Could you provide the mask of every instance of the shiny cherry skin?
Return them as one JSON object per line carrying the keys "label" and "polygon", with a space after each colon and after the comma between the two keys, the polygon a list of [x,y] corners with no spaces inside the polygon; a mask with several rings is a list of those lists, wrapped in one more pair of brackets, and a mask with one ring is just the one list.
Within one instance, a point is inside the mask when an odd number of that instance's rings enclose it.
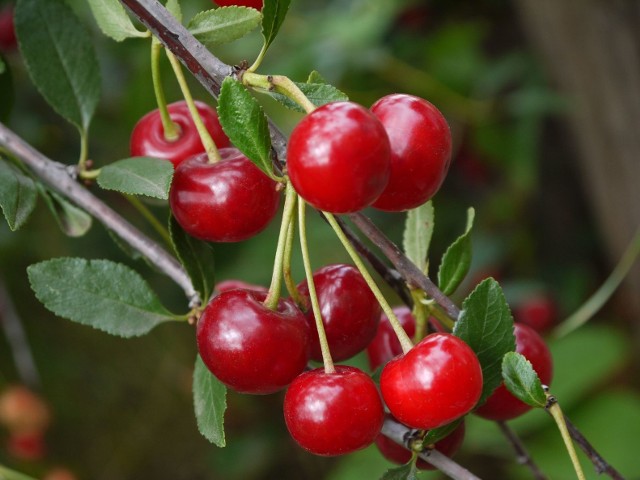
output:
{"label": "shiny cherry skin", "polygon": [[483,382],[481,366],[473,350],[460,338],[448,333],[434,333],[427,336],[408,352],[389,361],[382,371],[380,381],[382,396],[392,415],[402,423],[413,428],[430,429],[445,425],[461,417],[473,409],[481,395]]}
{"label": "shiny cherry skin", "polygon": [[219,6],[223,7],[230,6],[239,6],[250,7],[261,11],[263,7],[263,0],[213,0],[213,2]]}
{"label": "shiny cherry skin", "polygon": [[14,25],[13,12],[13,7],[9,5],[0,10],[0,51],[9,52],[16,50],[17,46],[17,42]]}
{"label": "shiny cherry skin", "polygon": [[287,427],[292,437],[301,447],[314,454],[325,456],[343,455],[366,447],[372,443],[380,432],[384,418],[383,406],[377,389],[370,377],[357,368],[348,366],[336,366],[336,373],[325,373],[324,369],[317,369],[303,373],[292,382],[286,393],[284,401],[284,414]]}
{"label": "shiny cherry skin", "polygon": [[[153,110],[141,118],[135,125],[130,138],[130,152],[133,157],[142,156],[166,159],[171,161],[175,167],[188,158],[203,152],[206,152],[185,101],[178,101],[167,106],[171,118],[179,127],[180,132],[177,139],[170,141],[165,138],[164,131],[159,110]],[[206,128],[209,132],[218,148],[230,147],[230,142],[220,125],[216,111],[208,105],[202,102],[196,101],[196,107]]]}
{"label": "shiny cherry skin", "polygon": [[[335,264],[320,268],[313,275],[315,285],[326,335],[333,360],[340,361],[350,358],[366,348],[375,335],[380,318],[381,308],[371,290],[358,270],[353,265]],[[306,312],[306,316],[312,330],[311,341],[311,359],[318,361],[323,361],[313,312],[310,307]],[[304,297],[309,298],[308,285],[305,279],[297,288]]]}
{"label": "shiny cherry skin", "polygon": [[265,294],[248,290],[229,290],[214,297],[205,308],[197,324],[197,344],[201,358],[210,371],[222,382],[239,393],[264,394],[272,393],[285,387],[304,370],[309,358],[309,328],[306,320],[294,303],[288,300],[280,299],[276,310],[271,310],[264,305]]}
{"label": "shiny cherry skin", "polygon": [[[538,333],[527,325],[516,323],[514,330],[516,341],[516,351],[529,360],[544,385],[549,385],[553,375],[553,366],[551,354],[545,342]],[[475,410],[476,414],[487,419],[501,421],[513,419],[529,411],[532,407],[515,398],[502,383],[488,398],[486,402]]]}
{"label": "shiny cherry skin", "polygon": [[238,150],[234,148],[219,149],[222,160],[215,163],[209,163],[206,154],[201,154],[183,161],[175,170],[169,195],[169,202],[173,215],[185,231],[196,238],[213,242],[236,242],[250,238],[265,229],[277,212],[280,195],[277,183],[268,177]]}
{"label": "shiny cherry skin", "polygon": [[[366,351],[371,371],[375,370],[396,356],[402,354],[402,348],[395,334],[387,316],[383,313],[380,319],[375,337],[368,346]],[[399,306],[392,309],[407,335],[411,338],[415,335],[415,320],[409,308],[405,306]]]}
{"label": "shiny cherry skin", "polygon": [[363,107],[351,102],[336,102],[321,106],[308,115],[294,128],[289,141],[287,153],[287,168],[293,186],[303,199],[318,209],[332,213],[349,213],[359,211],[375,201],[387,185],[390,171],[390,148],[388,138],[383,126],[373,114]]}
{"label": "shiny cherry skin", "polygon": [[[406,464],[411,458],[411,452],[407,449],[382,434],[377,437],[375,443],[378,449],[385,458],[390,461],[399,464]],[[448,457],[452,457],[459,449],[463,442],[465,434],[465,424],[463,420],[458,427],[446,437],[436,442],[433,448]],[[432,470],[436,468],[426,461],[419,458],[417,462],[417,467],[422,470]]]}
{"label": "shiny cherry skin", "polygon": [[391,172],[388,184],[380,196],[373,204],[375,208],[387,211],[402,211],[414,208],[428,201],[439,189],[447,173],[451,157],[451,134],[447,121],[437,108],[427,101],[418,97],[404,94],[393,94],[381,98],[371,108],[372,113],[379,118],[386,130],[390,141],[391,151]]}
{"label": "shiny cherry skin", "polygon": [[524,300],[516,306],[513,311],[514,320],[527,325],[540,333],[546,332],[553,327],[556,322],[558,317],[558,313],[556,304],[552,298],[546,294],[539,293]]}
{"label": "shiny cherry skin", "polygon": [[267,294],[269,289],[261,285],[257,285],[248,283],[241,280],[232,279],[228,279],[217,283],[215,287],[215,292],[220,293],[231,290],[237,289],[241,289],[250,290]]}

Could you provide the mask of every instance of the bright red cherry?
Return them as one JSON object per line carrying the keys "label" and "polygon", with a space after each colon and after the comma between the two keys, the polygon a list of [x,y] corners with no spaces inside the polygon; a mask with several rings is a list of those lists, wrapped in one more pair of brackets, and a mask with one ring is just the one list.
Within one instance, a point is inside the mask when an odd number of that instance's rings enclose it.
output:
{"label": "bright red cherry", "polygon": [[219,150],[222,161],[209,164],[207,156],[203,154],[187,159],[176,168],[170,189],[169,202],[173,215],[185,231],[196,238],[213,242],[235,242],[247,239],[262,231],[270,222],[277,212],[280,195],[276,182],[268,177],[238,150],[233,147]]}
{"label": "bright red cherry", "polygon": [[371,444],[379,434],[384,418],[383,406],[377,389],[370,377],[357,368],[348,366],[336,366],[336,373],[325,373],[324,369],[317,369],[303,373],[292,382],[286,393],[284,401],[284,414],[287,427],[294,440],[303,448],[317,455],[330,456],[346,454],[363,448]]}
{"label": "bright red cherry", "polygon": [[393,94],[381,98],[370,108],[374,115],[379,118],[387,132],[391,147],[391,172],[388,184],[380,196],[372,205],[376,208],[388,211],[401,211],[414,208],[426,202],[437,192],[447,173],[451,157],[451,133],[445,118],[436,107],[424,99],[404,94]]}
{"label": "bright red cherry", "polygon": [[250,290],[267,294],[269,289],[261,285],[256,285],[245,282],[241,280],[229,279],[217,283],[215,287],[216,293],[221,293],[229,290],[240,289]]}
{"label": "bright red cherry", "polygon": [[[386,459],[398,464],[405,464],[411,459],[411,452],[407,449],[382,434],[376,438],[375,443],[379,450]],[[463,420],[456,429],[446,437],[435,443],[434,449],[448,457],[452,457],[458,450],[463,442],[465,434],[465,424]],[[424,470],[432,470],[436,468],[426,461],[419,458],[417,462],[417,468]]]}
{"label": "bright red cherry", "polygon": [[277,310],[271,310],[264,305],[265,294],[248,290],[230,290],[215,296],[205,308],[197,324],[197,341],[198,349],[204,363],[217,378],[231,388],[241,393],[264,394],[272,393],[283,388],[305,369],[309,356],[309,328],[306,320],[293,302],[283,299],[279,301]]}
{"label": "bright red cherry", "polygon": [[382,371],[380,385],[383,398],[393,416],[406,425],[420,429],[431,429],[445,425],[463,416],[475,406],[481,395],[483,382],[481,366],[473,350],[460,338],[448,333],[434,333],[426,337],[408,352],[389,361]]}
{"label": "bright red cherry", "polygon": [[214,3],[222,7],[231,6],[241,6],[254,8],[261,11],[263,7],[263,0],[213,0]]}
{"label": "bright red cherry", "polygon": [[[340,361],[350,358],[364,349],[372,340],[376,332],[380,316],[381,308],[375,297],[359,271],[353,265],[339,264],[322,267],[313,274],[314,282],[320,306],[322,318],[333,361]],[[313,312],[311,308],[305,314],[312,330],[311,339],[311,359],[321,362],[322,356]],[[298,287],[300,293],[308,298],[308,285],[305,279]]]}
{"label": "bright red cherry", "polygon": [[556,322],[558,317],[557,307],[552,298],[542,293],[540,293],[524,300],[515,307],[513,313],[515,321],[525,324],[529,326],[538,332],[542,333],[549,330]]}
{"label": "bright red cherry", "polygon": [[[553,375],[553,367],[551,354],[545,342],[536,331],[524,324],[516,323],[514,330],[516,342],[516,351],[529,360],[543,384],[549,385]],[[492,394],[483,405],[476,409],[475,413],[480,416],[492,420],[503,421],[516,418],[533,408],[514,397],[502,383]]]}
{"label": "bright red cherry", "polygon": [[[367,347],[367,354],[369,361],[370,369],[373,371],[385,364],[394,357],[402,353],[402,348],[395,334],[387,316],[382,314],[375,337]],[[411,339],[415,333],[415,320],[409,308],[405,306],[393,307],[393,310],[403,328]]]}
{"label": "bright red cherry", "polygon": [[[177,139],[170,141],[165,138],[159,110],[153,110],[141,118],[135,125],[131,135],[130,144],[130,150],[131,156],[142,156],[160,158],[170,160],[176,166],[189,157],[206,152],[185,101],[178,101],[167,106],[171,118],[179,127],[180,133]],[[222,148],[230,146],[230,142],[220,125],[215,109],[202,102],[196,101],[196,106],[205,126],[211,135],[217,147]]]}
{"label": "bright red cherry", "polygon": [[0,10],[0,51],[9,52],[15,50],[17,47],[17,41],[15,33],[13,15],[13,7],[9,5]]}
{"label": "bright red cherry", "polygon": [[373,114],[363,107],[351,102],[336,102],[321,106],[308,115],[296,126],[291,135],[287,153],[287,168],[293,186],[303,199],[318,209],[333,213],[347,213],[359,211],[374,202],[382,192],[388,183],[390,168],[390,148],[388,138],[383,126]]}

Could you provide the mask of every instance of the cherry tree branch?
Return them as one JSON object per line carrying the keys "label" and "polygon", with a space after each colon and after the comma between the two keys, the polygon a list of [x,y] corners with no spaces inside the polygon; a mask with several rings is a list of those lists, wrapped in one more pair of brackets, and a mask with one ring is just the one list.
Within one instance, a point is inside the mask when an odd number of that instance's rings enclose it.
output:
{"label": "cherry tree branch", "polygon": [[50,188],[59,193],[87,212],[134,249],[142,254],[163,273],[176,282],[184,291],[192,306],[199,303],[200,299],[187,275],[178,262],[158,244],[135,227],[76,181],[74,168],[51,160],[28,144],[6,126],[0,123],[0,144],[10,153],[19,159]]}
{"label": "cherry tree branch", "polygon": [[516,458],[519,463],[528,467],[536,480],[547,480],[547,478],[533,461],[521,440],[511,428],[503,421],[496,422],[503,433],[514,449],[517,456]]}

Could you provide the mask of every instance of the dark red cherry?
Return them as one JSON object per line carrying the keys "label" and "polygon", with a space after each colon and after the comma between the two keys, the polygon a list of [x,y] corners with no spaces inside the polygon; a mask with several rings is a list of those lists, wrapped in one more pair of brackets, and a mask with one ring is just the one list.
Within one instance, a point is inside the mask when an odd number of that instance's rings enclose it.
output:
{"label": "dark red cherry", "polygon": [[241,393],[268,394],[282,389],[304,370],[309,358],[309,328],[306,320],[293,302],[283,299],[279,301],[277,310],[271,310],[264,305],[265,294],[248,290],[230,290],[215,296],[205,308],[197,324],[197,342],[199,353],[208,369],[222,382],[231,388]]}
{"label": "dark red cherry", "polygon": [[[373,371],[383,365],[396,356],[402,354],[402,348],[395,334],[387,316],[383,313],[380,319],[375,337],[367,347],[367,352],[370,368]],[[403,328],[409,337],[413,338],[415,331],[415,320],[409,308],[405,306],[393,307],[393,311],[397,317]]]}
{"label": "dark red cherry", "polygon": [[515,306],[513,312],[514,320],[527,325],[540,333],[544,333],[554,326],[558,317],[558,313],[556,304],[552,298],[546,294],[539,293],[523,300]]}
{"label": "dark red cherry", "polygon": [[213,0],[213,2],[219,6],[223,7],[230,6],[241,6],[254,8],[261,11],[263,7],[263,0]]}
{"label": "dark red cherry", "polygon": [[[388,460],[398,464],[406,464],[411,458],[411,452],[407,449],[382,434],[377,437],[375,443],[382,455]],[[452,457],[458,450],[463,442],[465,434],[465,424],[463,420],[456,429],[446,437],[436,442],[433,448],[447,457]],[[419,458],[417,462],[417,468],[424,470],[433,470],[435,467],[426,461]]]}
{"label": "dark red cherry", "polygon": [[194,237],[213,242],[236,242],[252,237],[264,229],[276,214],[278,208],[280,195],[276,182],[268,177],[238,150],[234,148],[220,149],[221,162],[209,163],[205,153],[185,160],[177,167],[174,174],[169,195],[169,202],[173,215],[185,231]]}
{"label": "dark red cherry", "polygon": [[[141,118],[135,125],[131,135],[130,144],[130,150],[131,156],[142,156],[160,158],[170,160],[176,166],[190,157],[206,151],[202,143],[185,101],[178,101],[167,106],[171,120],[178,125],[180,132],[177,139],[170,141],[165,138],[159,110],[153,110]],[[215,109],[202,102],[196,101],[196,107],[206,127],[218,148],[224,148],[230,146],[230,142],[220,125]]]}
{"label": "dark red cherry", "polygon": [[384,127],[374,115],[362,106],[349,102],[335,102],[320,107],[308,115],[296,126],[291,135],[287,153],[287,168],[293,186],[303,199],[318,209],[333,213],[347,213],[359,211],[375,201],[387,185],[390,169],[390,147]]}
{"label": "dark red cherry", "polygon": [[14,51],[17,47],[17,42],[14,25],[13,12],[13,8],[10,4],[0,10],[0,51],[7,52]]}
{"label": "dark red cherry", "polygon": [[42,459],[45,454],[46,447],[45,449],[44,433],[41,431],[38,432],[18,433],[12,433],[7,440],[7,450],[11,455],[17,459],[27,461],[36,461]]}
{"label": "dark red cherry", "polygon": [[[378,325],[381,309],[375,297],[359,271],[353,265],[337,264],[323,267],[316,271],[313,276],[320,307],[323,322],[333,361],[341,361],[349,358],[360,352],[370,343],[374,336]],[[323,361],[313,312],[310,307],[306,313],[312,332],[311,337],[311,359],[318,361]],[[298,287],[301,294],[309,299],[308,285],[305,279]]]}
{"label": "dark red cherry", "polygon": [[413,428],[430,429],[445,425],[465,415],[475,406],[481,395],[483,382],[481,366],[473,350],[460,338],[448,333],[435,333],[427,336],[407,353],[390,360],[382,370],[380,385],[383,398],[391,413],[400,422]]}
{"label": "dark red cherry", "polygon": [[268,293],[268,288],[261,285],[256,285],[245,282],[241,280],[229,279],[218,282],[215,287],[215,292],[220,293],[231,290],[237,289],[241,289],[250,290],[266,294]]}
{"label": "dark red cherry", "polygon": [[291,435],[300,446],[313,454],[326,456],[343,455],[363,448],[371,444],[379,434],[384,418],[383,406],[377,389],[370,377],[357,368],[348,366],[336,366],[336,372],[328,374],[322,368],[303,373],[292,382],[286,393],[284,401],[284,414],[287,427]]}
{"label": "dark red cherry", "polygon": [[[529,360],[543,384],[549,385],[553,375],[553,367],[551,354],[545,342],[536,331],[524,324],[516,323],[514,330],[516,341],[516,351]],[[515,418],[529,411],[531,407],[515,398],[502,383],[492,394],[483,405],[476,409],[475,413],[480,416],[492,420],[503,421]]]}
{"label": "dark red cherry", "polygon": [[423,99],[414,96],[402,94],[395,94],[382,97],[370,109],[380,120],[387,132],[391,147],[391,172],[388,184],[380,196],[372,205],[376,208],[388,211],[401,211],[414,208],[426,202],[437,192],[447,173],[451,157],[451,133],[445,118],[435,106]]}

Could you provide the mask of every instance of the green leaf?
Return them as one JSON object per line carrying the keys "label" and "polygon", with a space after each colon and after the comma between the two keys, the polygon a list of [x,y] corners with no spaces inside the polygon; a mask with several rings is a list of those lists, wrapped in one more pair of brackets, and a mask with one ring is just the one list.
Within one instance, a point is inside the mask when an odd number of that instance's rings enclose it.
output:
{"label": "green leaf", "polygon": [[467,225],[464,233],[449,246],[442,258],[438,274],[438,279],[439,287],[445,295],[451,295],[458,287],[468,272],[471,262],[472,255],[471,234],[475,213],[474,208],[469,208],[467,212]]}
{"label": "green leaf", "polygon": [[493,278],[488,278],[479,284],[471,294],[465,299],[460,316],[455,324],[453,333],[467,343],[476,354],[481,365],[483,374],[483,391],[478,404],[482,404],[485,400],[502,381],[501,366],[504,354],[515,350],[515,339],[513,331],[513,319],[499,284]]}
{"label": "green leaf", "polygon": [[530,363],[523,355],[516,352],[509,352],[504,355],[502,363],[502,375],[505,386],[512,394],[523,402],[534,407],[544,408],[546,404],[546,396],[540,380],[537,374]]}
{"label": "green leaf", "polygon": [[403,245],[404,251],[408,258],[424,272],[427,273],[428,257],[428,253],[434,227],[434,210],[432,202],[430,201],[407,212],[403,238]]}
{"label": "green leaf", "polygon": [[414,462],[410,462],[406,464],[399,467],[388,469],[379,480],[417,480],[416,472],[416,468]]}
{"label": "green leaf", "polygon": [[263,51],[266,51],[275,38],[285,18],[289,8],[291,0],[265,0],[262,12],[262,32],[264,39],[264,44]]}
{"label": "green leaf", "polygon": [[86,234],[92,225],[92,218],[85,212],[69,202],[57,193],[46,189],[38,184],[39,190],[43,199],[49,208],[60,228],[65,234],[71,237],[80,237]]}
{"label": "green leaf", "polygon": [[[331,85],[323,83],[304,83],[294,82],[314,105],[319,106],[329,103],[339,101],[345,101],[349,100],[347,95]],[[304,112],[304,109],[283,94],[271,92],[271,96],[285,106],[295,111]]]}
{"label": "green leaf", "polygon": [[222,448],[226,445],[224,429],[224,415],[226,408],[226,388],[207,368],[198,354],[195,366],[193,384],[193,397],[195,414],[199,431],[206,438],[217,446]]}
{"label": "green leaf", "polygon": [[190,22],[188,28],[194,36],[209,48],[222,44],[230,42],[243,37],[259,25],[262,17],[260,12],[252,8],[234,6],[214,9],[201,12],[194,17]]}
{"label": "green leaf", "polygon": [[270,155],[271,145],[267,119],[261,106],[243,85],[228,76],[223,82],[218,102],[218,112],[220,123],[231,142],[257,166],[269,176],[273,178],[273,169]]}
{"label": "green leaf", "polygon": [[28,476],[19,472],[12,470],[0,465],[0,480],[36,480],[34,477]]}
{"label": "green leaf", "polygon": [[48,309],[57,315],[81,324],[90,326],[108,333],[126,338],[144,335],[154,328],[157,324],[177,319],[160,302],[156,295],[141,276],[127,266],[106,260],[87,260],[79,258],[57,258],[29,266],[27,272],[31,286],[36,296]]}
{"label": "green leaf", "polygon": [[119,0],[87,0],[98,25],[102,32],[106,35],[119,42],[129,38],[143,38],[149,35],[145,32],[142,32],[136,29]]}
{"label": "green leaf", "polygon": [[313,84],[313,83],[320,84],[328,84],[327,80],[317,71],[313,70],[309,75],[306,83]]}
{"label": "green leaf", "polygon": [[33,180],[12,165],[0,160],[0,206],[11,230],[14,231],[20,228],[24,224],[35,207],[37,200],[37,190]]}
{"label": "green leaf", "polygon": [[205,303],[213,292],[215,281],[214,254],[212,244],[197,239],[187,234],[171,214],[169,221],[169,230],[173,246],[179,260],[185,269],[191,280],[196,291],[200,294],[200,297]]}
{"label": "green leaf", "polygon": [[458,419],[458,420],[438,428],[428,430],[423,439],[423,445],[426,446],[434,444],[439,441],[443,439],[453,432],[459,426],[463,419]]}
{"label": "green leaf", "polygon": [[14,101],[14,92],[12,75],[9,67],[2,56],[0,54],[0,90],[2,98],[0,102],[0,121],[7,123]]}
{"label": "green leaf", "polygon": [[101,83],[99,67],[91,38],[87,30],[63,0],[18,0],[14,15],[15,27],[20,44],[21,54],[32,80],[40,92],[57,113],[78,127],[81,132],[86,132],[99,99]]}
{"label": "green leaf", "polygon": [[173,165],[168,160],[146,157],[134,157],[120,160],[101,168],[97,183],[104,189],[113,190],[132,195],[142,195],[167,200],[174,169]]}
{"label": "green leaf", "polygon": [[177,20],[180,23],[182,23],[183,16],[179,0],[167,0],[165,7]]}

